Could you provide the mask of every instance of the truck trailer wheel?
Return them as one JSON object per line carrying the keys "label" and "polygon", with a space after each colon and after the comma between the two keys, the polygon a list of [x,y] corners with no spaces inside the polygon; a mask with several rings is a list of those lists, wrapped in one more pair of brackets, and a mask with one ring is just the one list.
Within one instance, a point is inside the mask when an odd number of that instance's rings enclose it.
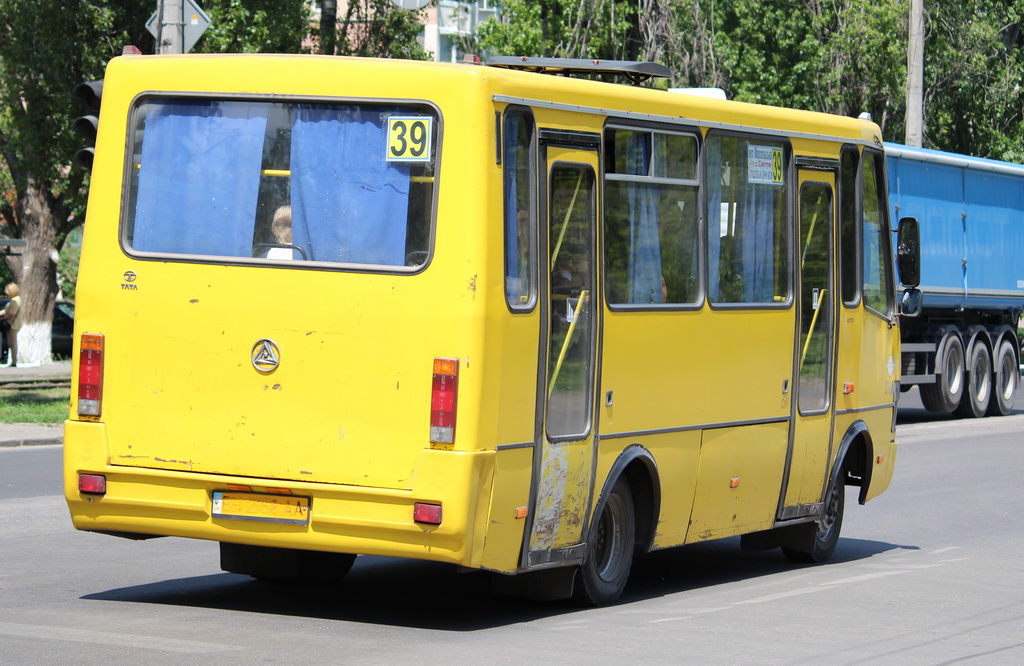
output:
{"label": "truck trailer wheel", "polygon": [[993,383],[992,394],[988,407],[988,415],[1003,416],[1009,414],[1013,407],[1019,379],[1019,367],[1013,344],[1008,340],[1004,339],[996,348],[993,366]]}
{"label": "truck trailer wheel", "polygon": [[975,418],[984,416],[987,410],[992,391],[992,361],[990,353],[984,343],[979,340],[975,340],[969,353],[968,374],[966,385],[960,404],[956,410],[956,414],[962,417]]}
{"label": "truck trailer wheel", "polygon": [[952,412],[961,403],[964,392],[965,376],[964,351],[962,341],[956,332],[950,331],[945,334],[938,347],[938,357],[935,364],[938,371],[935,383],[920,385],[920,392],[923,405],[928,411],[940,413]]}

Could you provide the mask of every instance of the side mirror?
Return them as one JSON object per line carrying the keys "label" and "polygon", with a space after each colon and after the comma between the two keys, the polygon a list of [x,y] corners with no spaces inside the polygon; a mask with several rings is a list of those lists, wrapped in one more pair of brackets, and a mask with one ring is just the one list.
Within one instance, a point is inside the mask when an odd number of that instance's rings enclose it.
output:
{"label": "side mirror", "polygon": [[907,317],[916,317],[920,314],[923,304],[923,293],[919,290],[915,288],[908,288],[903,292],[900,303],[900,315]]}
{"label": "side mirror", "polygon": [[920,284],[920,251],[919,224],[917,219],[912,217],[900,218],[897,233],[897,265],[900,283],[909,289],[913,290]]}

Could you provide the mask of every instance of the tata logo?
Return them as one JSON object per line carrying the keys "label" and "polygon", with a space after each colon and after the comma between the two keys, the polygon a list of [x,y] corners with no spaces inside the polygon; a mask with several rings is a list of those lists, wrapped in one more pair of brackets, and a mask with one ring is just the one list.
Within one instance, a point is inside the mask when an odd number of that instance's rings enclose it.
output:
{"label": "tata logo", "polygon": [[254,344],[251,351],[251,361],[254,368],[259,372],[264,374],[268,374],[274,371],[278,366],[280,362],[280,350],[277,344],[273,340],[267,339],[261,339]]}
{"label": "tata logo", "polygon": [[129,270],[124,273],[123,276],[124,281],[129,283],[134,282],[137,278],[137,274],[133,271]]}

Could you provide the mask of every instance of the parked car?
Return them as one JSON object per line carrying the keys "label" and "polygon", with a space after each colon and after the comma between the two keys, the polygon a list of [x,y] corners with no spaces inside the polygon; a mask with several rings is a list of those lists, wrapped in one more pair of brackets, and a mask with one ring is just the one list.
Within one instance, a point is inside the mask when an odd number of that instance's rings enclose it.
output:
{"label": "parked car", "polygon": [[[55,304],[52,328],[52,353],[54,358],[70,358],[72,354],[72,347],[74,323],[74,311],[75,305],[73,301],[58,300]],[[0,322],[0,363],[6,364],[8,360],[8,346],[6,332],[10,324],[6,322]],[[10,299],[0,299],[0,309],[5,308]]]}

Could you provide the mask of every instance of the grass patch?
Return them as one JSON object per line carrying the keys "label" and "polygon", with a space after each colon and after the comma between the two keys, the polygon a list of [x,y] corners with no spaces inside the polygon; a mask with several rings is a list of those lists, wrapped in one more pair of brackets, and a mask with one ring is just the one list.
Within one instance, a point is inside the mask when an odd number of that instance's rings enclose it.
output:
{"label": "grass patch", "polygon": [[70,396],[70,388],[59,388],[28,390],[22,390],[0,389],[0,423],[36,423],[51,424],[62,423],[68,416]]}

